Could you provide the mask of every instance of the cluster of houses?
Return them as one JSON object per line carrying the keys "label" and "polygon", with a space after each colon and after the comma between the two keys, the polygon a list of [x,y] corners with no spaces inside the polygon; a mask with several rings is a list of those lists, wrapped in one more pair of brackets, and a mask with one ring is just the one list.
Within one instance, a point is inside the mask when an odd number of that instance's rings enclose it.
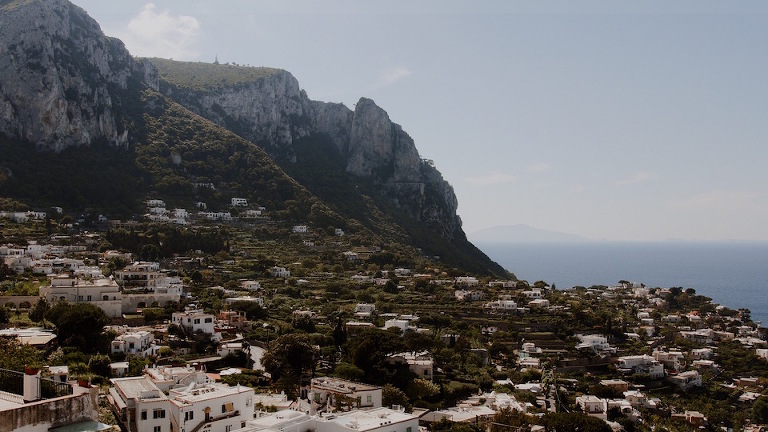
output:
{"label": "cluster of houses", "polygon": [[[219,221],[228,222],[238,219],[256,219],[262,217],[266,209],[264,207],[250,208],[246,198],[235,197],[231,199],[231,207],[238,209],[237,216],[233,216],[231,212],[217,212],[207,211],[207,204],[204,202],[195,202],[196,211],[195,216],[200,220]],[[189,225],[193,215],[185,209],[181,208],[167,209],[164,201],[160,199],[151,199],[146,202],[147,208],[146,219],[155,222],[159,222],[172,223],[180,225]]]}
{"label": "cluster of houses", "polygon": [[[140,377],[125,377],[130,366],[126,361],[111,364],[113,380],[107,400],[125,430],[190,432],[282,430],[286,431],[345,432],[362,431],[385,432],[414,432],[421,424],[443,420],[488,424],[499,409],[510,408],[527,413],[532,405],[518,401],[512,394],[491,392],[473,396],[445,410],[404,412],[398,407],[382,407],[381,387],[326,377],[314,378],[298,400],[290,401],[283,395],[258,395],[249,387],[221,385],[201,367],[150,367]],[[718,343],[735,340],[768,361],[768,344],[757,326],[734,313],[725,314],[722,307],[671,313],[665,309],[670,290],[647,288],[639,284],[559,292],[558,297],[621,304],[633,313],[623,338],[642,341],[648,349],[625,354],[611,335],[588,331],[569,339],[567,349],[605,360],[617,376],[599,381],[601,386],[615,390],[613,398],[580,393],[575,402],[584,413],[606,420],[610,411],[617,411],[630,418],[642,419],[641,411],[658,409],[661,401],[648,396],[639,379],[662,381],[683,393],[705,385],[707,377],[720,371],[717,361]],[[0,259],[14,271],[49,275],[50,284],[40,287],[39,296],[50,302],[91,303],[113,318],[178,301],[185,295],[181,280],[162,269],[159,263],[135,261],[105,278],[100,268],[76,256],[88,246],[53,246],[31,242],[26,246],[0,245]],[[384,286],[395,278],[402,284],[423,279],[434,285],[454,287],[453,298],[458,302],[476,302],[478,316],[487,316],[568,311],[569,306],[555,297],[549,287],[518,287],[517,281],[492,281],[482,288],[478,279],[471,276],[446,277],[412,273],[408,268],[349,276],[354,284]],[[229,309],[215,315],[192,306],[172,314],[170,321],[159,328],[113,326],[116,336],[110,346],[111,353],[143,357],[156,355],[166,346],[158,334],[166,334],[170,324],[208,335],[220,357],[249,349],[240,338],[227,338],[250,324],[243,313]],[[415,314],[380,313],[372,303],[357,303],[346,326],[347,331],[376,327],[422,332]],[[518,369],[546,371],[555,349],[522,339],[511,355]],[[406,352],[387,356],[385,363],[405,366],[421,379],[432,380],[437,368],[428,352]],[[264,305],[261,282],[244,279],[237,291],[214,287],[223,291],[225,305],[246,301]],[[184,209],[167,210],[162,200],[147,201],[149,219],[185,224],[191,217]],[[50,332],[29,329],[7,333],[34,345],[56,337]],[[744,389],[744,398],[757,397],[760,384],[756,378],[747,376],[734,380],[733,387]],[[343,252],[343,258],[353,262],[365,261],[381,249],[376,247],[357,247]],[[87,408],[82,412],[93,413],[92,389],[73,389],[70,396]],[[264,209],[250,210],[246,199],[233,198],[231,204],[242,217],[258,217]],[[697,411],[685,411],[674,415],[694,426],[706,425],[707,418]],[[544,383],[512,383],[508,381],[498,383],[545,396]],[[207,212],[204,203],[197,203],[199,218],[225,220],[232,214]],[[286,267],[274,266],[267,270],[273,278],[289,279],[292,273]],[[131,262],[131,256],[108,250],[99,257],[102,264],[117,256]],[[19,402],[24,409],[46,402],[32,394]],[[581,359],[565,359],[563,370],[578,370]],[[318,318],[314,310],[293,310],[294,317]],[[311,231],[307,225],[295,225],[291,232],[301,237]],[[488,349],[472,348],[485,365],[489,362]],[[674,346],[675,336],[691,342],[696,348]],[[499,330],[491,325],[482,327],[482,334],[489,336]],[[66,368],[54,373],[61,382],[68,382]],[[659,328],[674,329],[674,338],[660,334]],[[269,405],[280,409],[276,414],[260,411]],[[459,335],[443,334],[454,342]],[[37,298],[24,298],[30,306]],[[336,229],[335,236],[344,236],[343,231]]]}

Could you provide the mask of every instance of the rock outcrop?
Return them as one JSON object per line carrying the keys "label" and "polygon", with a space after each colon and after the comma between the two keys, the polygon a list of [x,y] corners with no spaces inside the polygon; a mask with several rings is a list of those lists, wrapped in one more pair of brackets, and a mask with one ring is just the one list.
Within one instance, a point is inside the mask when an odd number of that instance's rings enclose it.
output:
{"label": "rock outcrop", "polygon": [[217,65],[194,64],[212,79],[200,86],[173,81],[173,69],[182,70],[191,64],[164,60],[163,78],[149,59],[134,59],[119,40],[105,36],[97,23],[80,8],[64,0],[0,0],[0,135],[35,144],[40,149],[60,151],[68,147],[104,143],[119,146],[138,144],[145,115],[152,115],[151,106],[141,100],[142,90],[147,87],[158,91],[192,111],[258,145],[283,167],[297,161],[297,139],[306,143],[317,137],[332,142],[338,152],[339,168],[371,185],[403,212],[446,240],[466,240],[456,211],[457,201],[453,190],[431,163],[422,160],[411,137],[370,99],[360,98],[353,111],[341,104],[311,101],[290,72],[275,69]]}
{"label": "rock outcrop", "polygon": [[[300,87],[298,82],[290,73],[280,70],[251,82],[223,85],[202,89],[184,87],[173,82],[173,68],[185,68],[185,63],[177,62],[170,66],[169,79],[161,79],[160,90],[194,112],[260,145],[278,162],[282,164],[296,162],[295,140],[315,134],[324,134],[332,140],[346,164],[345,170],[353,175],[372,180],[385,196],[411,216],[439,231],[441,236],[449,240],[463,236],[460,218],[456,215],[457,201],[453,190],[431,163],[422,160],[411,137],[398,125],[392,122],[386,112],[369,99],[361,97],[353,111],[341,104],[312,101]],[[215,66],[211,64],[211,73],[215,75]],[[163,61],[165,69],[170,63]]]}
{"label": "rock outcrop", "polygon": [[120,40],[104,36],[97,22],[90,18],[84,10],[64,0],[29,1],[16,0],[3,2],[0,6],[0,77],[0,133],[34,143],[40,147],[59,151],[69,146],[85,145],[101,140],[117,145],[127,145],[130,141],[130,133],[123,115],[124,105],[129,104],[128,88],[143,85],[157,88],[157,74],[151,63],[134,61]]}

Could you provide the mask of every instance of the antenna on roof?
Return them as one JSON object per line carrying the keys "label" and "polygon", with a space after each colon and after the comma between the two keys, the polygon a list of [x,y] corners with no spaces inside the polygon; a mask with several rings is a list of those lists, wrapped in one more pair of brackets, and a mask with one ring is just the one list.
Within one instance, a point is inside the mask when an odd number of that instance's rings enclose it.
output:
{"label": "antenna on roof", "polygon": [[216,54],[215,57],[214,64],[219,64],[218,58]]}

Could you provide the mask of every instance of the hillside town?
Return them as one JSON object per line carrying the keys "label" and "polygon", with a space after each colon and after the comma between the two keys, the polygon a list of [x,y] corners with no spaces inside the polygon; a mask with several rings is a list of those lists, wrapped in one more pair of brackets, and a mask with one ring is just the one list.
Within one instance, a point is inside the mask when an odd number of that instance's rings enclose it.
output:
{"label": "hillside town", "polygon": [[[693,288],[647,286],[622,280],[611,286],[557,288],[542,281],[500,280],[443,266],[438,257],[428,257],[355,236],[354,230],[307,225],[286,225],[270,221],[266,209],[231,200],[239,218],[166,210],[163,201],[150,199],[144,219],[125,223],[93,215],[84,218],[28,214],[26,219],[4,213],[0,227],[0,303],[2,320],[0,366],[0,430],[119,430],[135,432],[262,431],[373,432],[541,430],[763,430],[768,421],[768,346],[765,329],[750,319],[749,309],[731,310],[697,294]],[[227,233],[212,249],[167,253],[162,250],[175,238],[203,238],[206,232]]]}

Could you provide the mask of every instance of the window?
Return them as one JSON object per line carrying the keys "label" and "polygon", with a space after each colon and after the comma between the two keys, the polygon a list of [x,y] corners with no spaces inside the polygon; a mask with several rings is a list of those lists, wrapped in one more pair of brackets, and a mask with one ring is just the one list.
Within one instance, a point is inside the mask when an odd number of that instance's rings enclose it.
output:
{"label": "window", "polygon": [[78,296],[78,301],[83,301],[83,296]]}
{"label": "window", "polygon": [[92,301],[92,297],[91,295],[87,295],[87,301],[90,301],[88,302]]}
{"label": "window", "polygon": [[234,411],[233,403],[232,402],[228,402],[222,405],[222,413],[230,412]]}
{"label": "window", "polygon": [[141,420],[147,420],[147,410],[142,410],[141,413]]}
{"label": "window", "polygon": [[129,343],[129,348],[131,349],[135,348],[135,344],[132,342]]}
{"label": "window", "polygon": [[214,319],[210,318],[205,318],[205,323],[212,323],[212,320]]}
{"label": "window", "polygon": [[407,427],[406,432],[412,432],[412,427]]}
{"label": "window", "polygon": [[102,298],[102,300],[107,301],[108,301],[108,295],[104,295]]}
{"label": "window", "polygon": [[153,431],[154,432],[162,432],[162,430],[161,426],[154,426]]}
{"label": "window", "polygon": [[189,420],[193,420],[194,418],[194,411],[188,411],[186,412],[185,413],[185,421]]}
{"label": "window", "polygon": [[225,428],[225,432],[230,432],[232,430],[232,426],[230,425],[226,425]]}
{"label": "window", "polygon": [[163,409],[154,409],[153,412],[153,418],[156,419],[161,418],[165,418],[165,410]]}
{"label": "window", "polygon": [[367,403],[372,403],[372,395],[367,395]]}
{"label": "window", "polygon": [[194,324],[200,324],[200,319],[195,319],[194,322]]}

